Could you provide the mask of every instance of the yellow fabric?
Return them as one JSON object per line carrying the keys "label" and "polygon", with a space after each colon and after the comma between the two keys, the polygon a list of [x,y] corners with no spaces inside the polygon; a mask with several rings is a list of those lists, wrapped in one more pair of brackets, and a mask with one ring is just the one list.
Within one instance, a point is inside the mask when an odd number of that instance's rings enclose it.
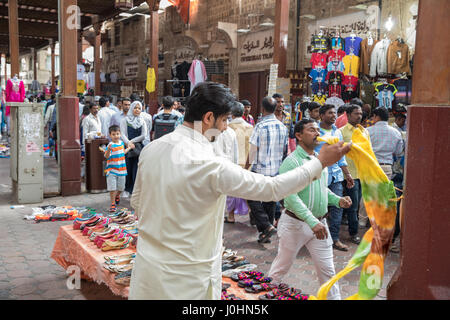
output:
{"label": "yellow fabric", "polygon": [[156,83],[156,78],[154,68],[148,68],[147,75],[146,90],[150,93],[155,91]]}
{"label": "yellow fabric", "polygon": [[[352,141],[352,135],[356,128],[348,122],[345,126],[340,129],[341,132],[343,137],[343,141],[348,143]],[[355,164],[353,160],[348,157],[346,158],[348,166],[348,169],[353,179],[359,179],[359,176],[358,171]],[[370,143],[370,137],[368,131],[360,125],[357,126],[362,130],[363,134]]]}
{"label": "yellow fabric", "polygon": [[77,80],[77,93],[83,94],[85,90],[85,81],[83,80]]}
{"label": "yellow fabric", "polygon": [[313,101],[319,103],[320,105],[324,105],[326,101],[326,97],[325,95],[317,96],[319,95],[314,95],[313,97]]}
{"label": "yellow fabric", "polygon": [[343,59],[344,67],[345,65],[344,75],[347,76],[354,76],[358,78],[360,59],[358,56],[352,55],[346,55]]}

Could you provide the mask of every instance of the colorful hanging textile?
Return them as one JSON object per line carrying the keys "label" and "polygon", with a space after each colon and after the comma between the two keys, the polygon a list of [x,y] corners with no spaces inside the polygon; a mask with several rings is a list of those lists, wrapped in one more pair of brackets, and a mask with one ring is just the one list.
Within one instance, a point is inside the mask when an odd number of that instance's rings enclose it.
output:
{"label": "colorful hanging textile", "polygon": [[[363,199],[369,219],[370,219],[371,227],[366,233],[363,238],[355,253],[344,269],[338,273],[331,279],[322,285],[316,296],[311,299],[325,300],[329,291],[333,284],[350,272],[363,264],[359,284],[359,289],[357,293],[347,298],[349,300],[360,300],[373,299],[378,293],[381,288],[384,271],[384,261],[392,241],[395,224],[397,202],[395,189],[392,181],[389,180],[379,165],[371,147],[370,141],[364,137],[360,127],[354,131],[352,138],[352,145],[351,150],[345,155],[353,160],[357,168],[361,183]],[[336,137],[322,137],[317,140],[323,141],[329,144],[333,144],[339,142]]]}

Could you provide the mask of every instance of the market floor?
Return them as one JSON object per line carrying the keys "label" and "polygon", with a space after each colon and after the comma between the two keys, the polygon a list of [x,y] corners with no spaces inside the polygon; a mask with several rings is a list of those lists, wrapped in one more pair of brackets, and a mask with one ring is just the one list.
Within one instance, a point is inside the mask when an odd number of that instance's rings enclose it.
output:
{"label": "market floor", "polygon": [[[0,248],[0,299],[18,300],[25,299],[80,299],[84,300],[109,299],[123,299],[112,294],[106,286],[82,280],[80,289],[69,290],[66,285],[67,277],[65,270],[54,261],[50,257],[60,226],[71,224],[71,221],[61,222],[45,222],[37,223],[23,219],[24,215],[31,213],[33,207],[44,205],[58,205],[89,206],[100,211],[107,211],[109,203],[109,194],[93,194],[85,193],[78,196],[46,198],[42,204],[27,205],[23,208],[11,209],[11,184],[9,176],[9,166],[8,159],[0,159],[0,215],[1,219],[0,230],[0,240],[2,244]],[[257,264],[260,271],[267,273],[277,253],[278,240],[274,237],[271,244],[260,244],[256,243],[257,233],[256,228],[249,225],[248,216],[236,217],[236,224],[225,224],[224,231],[224,247],[237,251],[239,255],[245,256],[250,263]],[[309,254],[306,249],[302,249],[298,254],[295,262],[284,281],[306,293],[316,294],[319,287],[316,271]],[[334,259],[337,272],[343,269],[355,251],[357,246],[347,240],[348,236],[347,227],[343,226],[341,230],[341,238],[350,248],[349,252],[334,251]],[[399,254],[389,253],[385,263],[383,285],[376,299],[386,299],[386,287],[394,273],[399,263]],[[345,298],[357,292],[360,273],[359,269],[352,272],[339,282],[342,297]],[[123,199],[121,206],[129,207],[128,199]],[[362,236],[366,229],[362,229],[359,236]]]}

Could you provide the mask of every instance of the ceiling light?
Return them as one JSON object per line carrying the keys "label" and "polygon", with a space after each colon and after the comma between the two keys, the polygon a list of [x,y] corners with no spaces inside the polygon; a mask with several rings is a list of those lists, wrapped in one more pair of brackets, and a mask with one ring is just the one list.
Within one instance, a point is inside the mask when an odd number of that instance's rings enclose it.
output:
{"label": "ceiling light", "polygon": [[389,17],[385,24],[385,27],[387,31],[391,31],[393,27],[394,23],[392,17],[393,16],[389,16]]}

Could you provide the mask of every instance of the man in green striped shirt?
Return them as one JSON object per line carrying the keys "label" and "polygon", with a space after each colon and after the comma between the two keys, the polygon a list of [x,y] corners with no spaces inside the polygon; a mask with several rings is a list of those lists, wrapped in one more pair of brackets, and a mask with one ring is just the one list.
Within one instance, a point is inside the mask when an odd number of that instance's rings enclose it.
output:
{"label": "man in green striped shirt", "polygon": [[[332,241],[326,221],[326,216],[329,204],[337,207],[346,208],[351,207],[351,199],[347,197],[339,197],[327,188],[328,171],[326,167],[322,172],[321,178],[314,181],[308,186],[297,194],[293,194],[284,199],[285,213],[281,216],[278,226],[279,243],[277,256],[273,262],[268,275],[273,278],[274,283],[281,283],[282,278],[286,275],[293,263],[299,250],[306,245],[315,265],[319,279],[320,284],[324,283],[335,275],[333,256]],[[304,119],[295,125],[294,131],[297,142],[297,148],[283,162],[279,170],[280,174],[294,169],[313,159],[317,156],[313,149],[319,144],[316,138],[320,136],[320,130],[316,122],[310,119]],[[329,292],[328,298],[337,300],[341,299],[339,288],[336,282]]]}

